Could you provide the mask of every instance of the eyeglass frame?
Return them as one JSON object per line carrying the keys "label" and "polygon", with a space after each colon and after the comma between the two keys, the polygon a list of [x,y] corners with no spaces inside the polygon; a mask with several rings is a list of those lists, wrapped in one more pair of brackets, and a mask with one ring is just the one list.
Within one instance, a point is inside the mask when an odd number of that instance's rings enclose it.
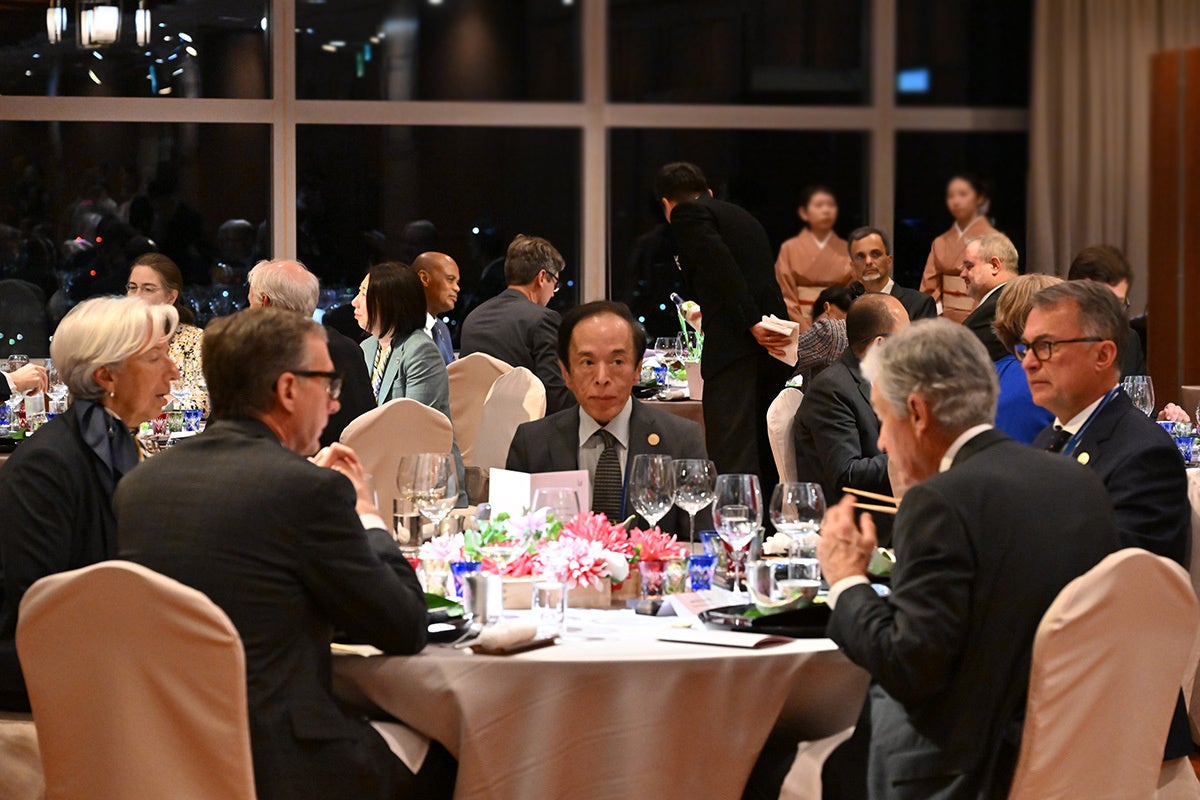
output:
{"label": "eyeglass frame", "polygon": [[560,279],[560,274],[544,268],[542,270],[554,280],[554,286],[553,293],[556,294],[560,291],[561,286]]}
{"label": "eyeglass frame", "polygon": [[[1061,344],[1078,343],[1096,343],[1110,340],[1101,337],[1081,337],[1077,338],[1058,340],[1042,339],[1032,342],[1018,341],[1013,348],[1013,353],[1018,361],[1023,361],[1026,354],[1031,353],[1039,363],[1049,363],[1053,357],[1054,347]],[[1038,349],[1045,349],[1045,357],[1039,354]]]}
{"label": "eyeglass frame", "polygon": [[329,398],[335,401],[339,399],[343,383],[344,378],[343,374],[335,371],[295,370],[287,370],[285,371],[300,377],[322,377],[328,379],[329,382],[326,389]]}

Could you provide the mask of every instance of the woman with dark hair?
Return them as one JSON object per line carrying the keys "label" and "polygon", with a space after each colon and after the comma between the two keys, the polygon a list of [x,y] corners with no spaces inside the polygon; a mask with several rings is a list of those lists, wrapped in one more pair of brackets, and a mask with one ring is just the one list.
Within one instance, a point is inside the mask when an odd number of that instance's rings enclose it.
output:
{"label": "woman with dark hair", "polygon": [[813,326],[799,336],[797,351],[797,363],[788,385],[795,385],[796,379],[800,378],[800,385],[807,387],[810,381],[825,368],[839,359],[848,346],[845,318],[856,295],[849,287],[836,286],[827,288],[820,293],[813,303]]}
{"label": "woman with dark hair", "polygon": [[948,182],[946,192],[946,204],[954,220],[952,227],[933,241],[919,290],[932,296],[937,303],[943,316],[956,322],[962,322],[971,312],[976,302],[967,294],[966,287],[959,275],[963,252],[970,239],[997,232],[986,217],[990,199],[990,188],[976,176],[966,172],[953,175]]}
{"label": "woman with dark hair", "polygon": [[846,286],[854,280],[854,272],[850,260],[846,241],[837,236],[832,227],[836,222],[838,209],[836,200],[831,190],[823,185],[809,185],[802,194],[798,215],[805,225],[800,234],[782,243],[775,267],[775,274],[786,304],[789,318],[800,324],[801,333],[808,329],[816,315],[815,298],[822,289],[833,286]]}
{"label": "woman with dark hair", "polygon": [[182,383],[190,389],[188,405],[208,411],[208,398],[202,370],[201,346],[203,330],[189,323],[194,321],[194,316],[181,299],[183,280],[181,271],[173,260],[161,253],[151,252],[137,257],[132,264],[126,287],[126,296],[137,296],[154,305],[163,304],[175,307],[180,322],[170,343],[170,356],[178,366]]}

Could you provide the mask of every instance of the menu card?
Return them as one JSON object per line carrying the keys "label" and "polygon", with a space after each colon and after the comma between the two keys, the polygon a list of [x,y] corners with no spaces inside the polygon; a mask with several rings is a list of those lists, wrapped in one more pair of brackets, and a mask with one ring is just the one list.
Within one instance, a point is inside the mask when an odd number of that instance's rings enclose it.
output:
{"label": "menu card", "polygon": [[575,489],[582,510],[590,509],[590,478],[587,470],[580,470],[534,473],[527,473],[511,470],[492,468],[489,474],[489,502],[493,516],[505,511],[513,516],[524,514],[531,505],[534,492],[540,488],[566,487]]}

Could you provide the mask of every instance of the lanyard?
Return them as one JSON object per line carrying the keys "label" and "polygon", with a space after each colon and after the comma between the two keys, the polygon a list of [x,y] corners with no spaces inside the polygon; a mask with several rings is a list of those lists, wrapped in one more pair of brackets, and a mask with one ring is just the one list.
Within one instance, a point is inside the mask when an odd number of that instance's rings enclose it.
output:
{"label": "lanyard", "polygon": [[1062,453],[1069,456],[1074,454],[1073,453],[1087,429],[1100,412],[1116,395],[1121,389],[1119,384],[1108,391],[1077,432],[1075,432],[1064,447]]}

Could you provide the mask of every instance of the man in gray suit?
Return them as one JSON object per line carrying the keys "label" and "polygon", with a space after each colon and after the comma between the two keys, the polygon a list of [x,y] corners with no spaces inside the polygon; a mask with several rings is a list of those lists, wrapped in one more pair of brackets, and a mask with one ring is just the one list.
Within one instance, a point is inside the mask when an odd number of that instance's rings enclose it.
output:
{"label": "man in gray suit", "polygon": [[545,307],[561,287],[564,259],[546,239],[518,234],[509,245],[504,265],[507,290],[488,300],[471,312],[463,322],[460,358],[479,351],[513,365],[526,367],[542,381],[547,393],[547,412],[551,413],[573,406],[575,401],[556,364],[556,345],[560,315]]}
{"label": "man in gray suit", "polygon": [[302,797],[341,798],[451,797],[455,762],[434,742],[418,775],[410,772],[369,724],[342,712],[332,694],[330,640],[335,629],[394,654],[419,652],[426,640],[426,606],[417,578],[385,528],[354,452],[339,443],[318,451],[318,440],[330,414],[337,409],[341,383],[326,346],[324,328],[292,311],[256,307],[211,322],[204,334],[204,371],[210,393],[212,420],[203,434],[141,464],[122,480],[115,499],[120,557],[146,566],[205,593],[226,612],[237,629],[245,649],[251,741],[257,794],[262,799]]}
{"label": "man in gray suit", "polygon": [[[631,391],[640,376],[642,356],[645,349],[645,334],[624,304],[598,300],[573,309],[564,316],[558,335],[558,356],[564,378],[579,405],[519,426],[509,449],[506,467],[526,472],[540,472],[588,469],[593,482],[592,509],[605,512],[610,518],[619,520],[634,512],[627,490],[631,463],[638,454],[661,454],[679,458],[707,459],[703,433],[698,424],[632,399]],[[611,458],[619,489],[605,508],[604,492],[596,492],[596,475],[604,472],[603,462]],[[658,523],[665,531],[685,535],[688,529],[687,515],[675,507]],[[697,516],[697,525],[707,525],[708,510]],[[636,524],[645,526],[645,520],[639,517]]]}

